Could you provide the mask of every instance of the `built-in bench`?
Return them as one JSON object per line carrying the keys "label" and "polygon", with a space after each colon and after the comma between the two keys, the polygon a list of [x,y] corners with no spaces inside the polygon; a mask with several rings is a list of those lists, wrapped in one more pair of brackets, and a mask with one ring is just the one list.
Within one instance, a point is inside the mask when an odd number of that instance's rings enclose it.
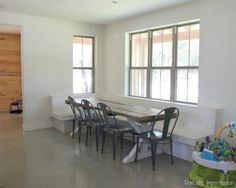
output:
{"label": "built-in bench", "polygon": [[68,98],[68,96],[72,96],[74,98],[91,98],[95,96],[92,94],[78,94],[80,95],[71,94],[65,95],[67,94],[57,94],[55,95],[49,95],[50,101],[50,108],[51,106],[50,113],[50,118],[52,119],[54,127],[55,128],[60,131],[64,132],[68,132],[72,131],[72,126],[73,114],[71,109],[69,105],[65,104],[65,100],[69,99]]}
{"label": "built-in bench", "polygon": [[[190,129],[186,128],[186,129],[177,128],[176,126],[176,128],[173,135],[173,155],[180,158],[190,161],[192,161],[192,153],[195,145],[197,141],[199,142],[203,142],[207,136],[209,136],[213,135],[213,131],[212,133],[208,133],[203,131],[194,131]],[[165,153],[169,153],[169,148],[164,148]]]}

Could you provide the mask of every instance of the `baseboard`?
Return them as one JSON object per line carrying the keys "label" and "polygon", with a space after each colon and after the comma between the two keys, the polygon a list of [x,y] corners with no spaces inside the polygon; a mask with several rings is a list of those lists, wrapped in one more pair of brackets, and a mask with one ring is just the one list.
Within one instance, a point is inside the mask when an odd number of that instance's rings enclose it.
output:
{"label": "baseboard", "polygon": [[25,121],[22,126],[22,129],[25,131],[30,131],[43,129],[48,128],[52,128],[53,126],[53,124],[49,122],[29,122],[25,123]]}

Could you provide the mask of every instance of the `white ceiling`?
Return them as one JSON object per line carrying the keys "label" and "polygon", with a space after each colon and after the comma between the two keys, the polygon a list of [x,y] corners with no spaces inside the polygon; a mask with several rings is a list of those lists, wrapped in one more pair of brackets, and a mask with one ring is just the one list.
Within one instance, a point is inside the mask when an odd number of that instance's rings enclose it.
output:
{"label": "white ceiling", "polygon": [[66,19],[91,23],[101,24],[105,25],[119,20],[138,15],[143,14],[147,12],[156,10],[168,7],[177,5],[188,2],[192,1],[194,0],[116,0],[118,2],[115,4],[111,2],[115,0],[1,0],[0,1],[0,10],[7,11],[15,12],[33,15],[49,17]]}

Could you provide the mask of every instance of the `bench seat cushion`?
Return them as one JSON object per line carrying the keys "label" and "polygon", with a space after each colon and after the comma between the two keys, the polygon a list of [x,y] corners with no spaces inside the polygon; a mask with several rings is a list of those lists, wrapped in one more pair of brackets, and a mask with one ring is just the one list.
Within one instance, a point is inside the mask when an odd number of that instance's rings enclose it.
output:
{"label": "bench seat cushion", "polygon": [[70,111],[55,111],[57,112],[53,112],[51,115],[51,117],[56,119],[60,121],[64,121],[73,120],[74,118],[73,113]]}

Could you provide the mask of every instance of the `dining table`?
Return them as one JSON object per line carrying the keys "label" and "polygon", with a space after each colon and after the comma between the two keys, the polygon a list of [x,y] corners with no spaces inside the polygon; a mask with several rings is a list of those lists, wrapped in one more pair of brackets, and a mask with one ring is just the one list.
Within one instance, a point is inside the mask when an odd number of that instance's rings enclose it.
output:
{"label": "dining table", "polygon": [[[143,106],[126,104],[118,102],[108,100],[104,100],[93,98],[89,98],[86,100],[89,100],[95,108],[97,108],[97,104],[100,103],[104,103],[108,105],[111,108],[112,112],[118,115],[122,116],[139,123],[147,123],[153,121],[156,116],[160,111],[160,109],[145,107]],[[81,103],[81,99],[76,99],[76,102]],[[164,115],[160,117],[159,120],[163,120],[164,119]]]}

